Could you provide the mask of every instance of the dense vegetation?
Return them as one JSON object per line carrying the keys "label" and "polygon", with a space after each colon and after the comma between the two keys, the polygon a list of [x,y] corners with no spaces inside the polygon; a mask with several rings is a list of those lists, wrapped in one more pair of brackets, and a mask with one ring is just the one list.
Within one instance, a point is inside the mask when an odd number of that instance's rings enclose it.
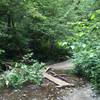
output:
{"label": "dense vegetation", "polygon": [[[76,66],[75,70],[76,74],[81,75],[79,76],[83,76],[87,78],[92,82],[94,87],[99,90],[100,90],[100,9],[98,9],[98,3],[100,6],[100,1],[99,1],[95,3],[94,2],[94,7],[96,7],[92,9],[95,9],[90,13],[89,11],[88,18],[89,19],[86,19],[80,23],[76,27],[77,30],[75,31],[78,31],[78,35],[77,33],[75,37],[74,37],[75,39],[72,46],[73,52],[74,62]],[[78,26],[78,30],[77,28]]]}
{"label": "dense vegetation", "polygon": [[100,28],[100,1],[98,0],[1,0],[0,3],[0,70],[1,76],[0,80],[2,84],[1,85],[13,86],[17,86],[21,85],[27,81],[35,82],[36,83],[40,84],[42,79],[42,72],[44,68],[44,64],[38,63],[41,62],[46,62],[51,60],[56,61],[66,60],[70,57],[74,58],[74,62],[76,67],[75,69],[75,73],[82,76],[87,77],[93,84],[95,88],[100,90],[100,32],[99,34]]}

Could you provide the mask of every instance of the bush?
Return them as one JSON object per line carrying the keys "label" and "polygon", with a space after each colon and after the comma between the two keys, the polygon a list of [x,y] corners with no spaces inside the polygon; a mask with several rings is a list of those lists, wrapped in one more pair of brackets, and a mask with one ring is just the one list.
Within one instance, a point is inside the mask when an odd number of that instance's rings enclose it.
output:
{"label": "bush", "polygon": [[[18,87],[23,85],[23,83],[28,82],[26,81],[33,82],[35,85],[35,83],[39,85],[41,84],[42,80],[42,75],[44,68],[45,68],[43,63],[40,64],[39,62],[35,61],[34,60],[34,64],[30,65],[28,65],[21,63],[16,63],[15,68],[14,67],[11,71],[7,71],[2,75],[0,76],[3,78],[0,78],[4,81],[3,84],[5,84],[7,86]],[[1,84],[3,82],[1,81],[0,81]]]}
{"label": "bush", "polygon": [[[77,74],[88,78],[93,84],[94,88],[99,90],[100,92],[100,32],[99,34],[100,30],[100,22],[97,20],[99,20],[98,17],[97,18],[96,15],[98,14],[95,14],[95,16],[96,18],[92,19],[89,22],[85,23],[81,31],[77,36],[77,38],[72,47],[73,51],[75,66],[76,66],[75,71]],[[92,14],[91,16],[93,16]]]}

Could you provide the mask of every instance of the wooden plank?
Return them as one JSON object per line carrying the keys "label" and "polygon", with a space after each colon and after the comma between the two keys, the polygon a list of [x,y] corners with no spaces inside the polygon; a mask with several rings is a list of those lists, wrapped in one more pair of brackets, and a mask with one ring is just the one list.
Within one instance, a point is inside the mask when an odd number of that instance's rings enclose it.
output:
{"label": "wooden plank", "polygon": [[74,86],[74,84],[71,84],[64,81],[58,78],[51,75],[47,73],[44,73],[43,76],[56,84],[60,86],[58,87],[69,86]]}

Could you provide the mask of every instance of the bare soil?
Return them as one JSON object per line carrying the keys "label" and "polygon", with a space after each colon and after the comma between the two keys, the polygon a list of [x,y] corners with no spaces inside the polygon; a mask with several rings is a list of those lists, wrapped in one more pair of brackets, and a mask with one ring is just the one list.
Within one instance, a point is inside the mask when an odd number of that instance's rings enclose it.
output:
{"label": "bare soil", "polygon": [[45,78],[41,86],[37,86],[32,84],[28,84],[24,86],[20,89],[11,89],[11,88],[0,90],[0,100],[100,100],[100,95],[95,94],[95,93],[92,89],[91,85],[85,80],[83,80],[83,79],[76,76],[71,75],[69,74],[65,74],[66,70],[72,69],[73,67],[73,66],[72,62],[68,61],[65,61],[63,62],[51,65],[48,66],[55,69],[53,70],[56,72],[68,82],[72,83],[76,86],[74,87],[70,87],[58,88],[56,84],[53,83],[46,79]]}

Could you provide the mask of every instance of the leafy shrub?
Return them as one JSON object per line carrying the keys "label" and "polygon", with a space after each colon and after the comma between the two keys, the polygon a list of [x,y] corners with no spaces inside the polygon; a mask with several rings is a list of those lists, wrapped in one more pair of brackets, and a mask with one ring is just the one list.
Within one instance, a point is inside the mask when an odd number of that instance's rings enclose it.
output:
{"label": "leafy shrub", "polygon": [[99,20],[98,17],[97,17],[93,19],[93,17],[92,17],[90,22],[85,23],[81,31],[77,36],[77,38],[72,47],[73,50],[74,60],[76,66],[75,71],[78,75],[81,75],[87,77],[93,84],[93,85],[95,88],[96,89],[100,90],[100,32],[99,34],[100,30],[100,22],[97,20]]}
{"label": "leafy shrub", "polygon": [[[35,83],[39,85],[41,84],[42,80],[42,74],[45,67],[44,68],[44,63],[39,64],[39,62],[35,61],[34,62],[32,65],[28,65],[21,63],[16,63],[15,68],[14,68],[10,71],[5,72],[2,76],[3,76],[3,80],[5,81],[5,85],[10,86],[16,87],[20,86],[24,83],[28,81],[33,82],[35,85]],[[1,80],[0,83],[2,83]]]}

